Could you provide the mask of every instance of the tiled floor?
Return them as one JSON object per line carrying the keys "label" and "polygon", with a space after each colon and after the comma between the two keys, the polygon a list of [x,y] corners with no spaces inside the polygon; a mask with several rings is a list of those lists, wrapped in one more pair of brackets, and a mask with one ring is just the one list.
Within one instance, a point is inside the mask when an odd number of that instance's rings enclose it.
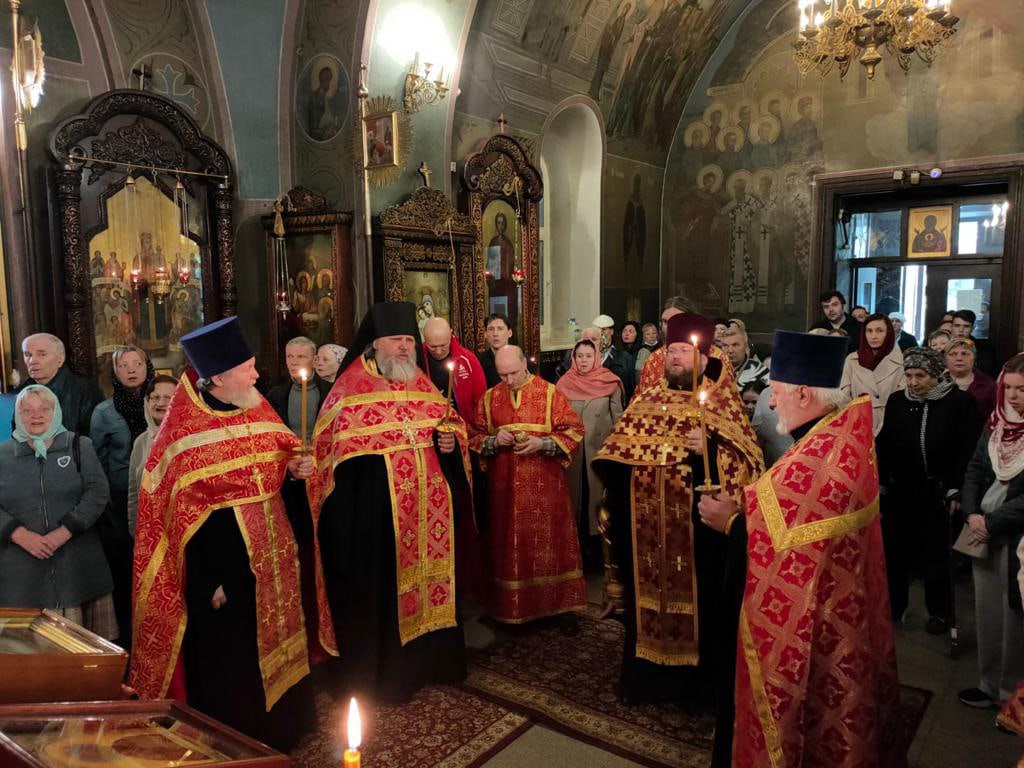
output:
{"label": "tiled floor", "polygon": [[[958,691],[976,684],[977,666],[973,635],[973,609],[970,589],[968,584],[957,591],[961,618],[962,653],[958,660],[949,659],[947,638],[930,636],[924,632],[923,593],[915,588],[905,624],[897,629],[896,639],[901,683],[931,690],[934,694],[909,754],[911,768],[1011,768],[1024,751],[1024,739],[999,732],[994,727],[995,710],[976,710],[964,706],[957,701]],[[635,768],[638,764],[540,726],[536,725],[486,763],[484,768],[538,768],[552,766],[563,768]],[[491,642],[486,628],[478,625],[468,633],[471,644],[479,646]],[[590,578],[591,600],[599,600],[601,588]]]}

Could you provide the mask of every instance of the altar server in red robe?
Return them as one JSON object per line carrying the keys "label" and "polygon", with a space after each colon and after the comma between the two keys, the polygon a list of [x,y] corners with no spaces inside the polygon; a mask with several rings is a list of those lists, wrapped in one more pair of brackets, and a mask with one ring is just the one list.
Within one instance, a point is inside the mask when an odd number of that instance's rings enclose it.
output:
{"label": "altar server in red robe", "polygon": [[487,391],[476,409],[476,432],[471,443],[488,477],[489,513],[486,536],[486,567],[485,610],[500,622],[516,624],[585,607],[586,595],[575,517],[566,481],[566,470],[583,437],[583,427],[566,397],[551,384],[528,372],[526,357],[520,348],[508,345],[500,349],[494,359],[501,382]]}
{"label": "altar server in red robe", "polygon": [[[895,768],[905,764],[906,745],[898,710],[898,680],[879,516],[879,485],[870,398],[862,397],[847,405],[839,387],[846,344],[842,338],[775,331],[772,360],[772,406],[778,414],[779,426],[797,441],[758,481],[745,488],[742,505],[721,498],[702,500],[700,511],[705,523],[728,534],[731,543],[745,544],[745,585],[739,614],[735,695],[735,719],[731,765],[739,768],[828,766],[832,768]],[[716,747],[721,751],[723,727],[720,715]]]}
{"label": "altar server in red robe", "polygon": [[234,316],[185,334],[180,341],[194,368],[183,375],[151,449],[141,483],[134,560],[134,625],[129,684],[146,698],[180,698],[205,713],[279,749],[288,750],[315,723],[295,539],[280,494],[286,471],[301,479],[311,473],[312,461],[295,456],[299,441],[254,386],[258,376],[253,355]]}

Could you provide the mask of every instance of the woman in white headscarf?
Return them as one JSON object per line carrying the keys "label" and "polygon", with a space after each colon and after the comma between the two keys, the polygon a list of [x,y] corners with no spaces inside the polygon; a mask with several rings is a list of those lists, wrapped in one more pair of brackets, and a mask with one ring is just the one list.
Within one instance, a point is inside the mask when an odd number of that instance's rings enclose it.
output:
{"label": "woman in white headscarf", "polygon": [[11,439],[0,445],[0,605],[48,608],[106,638],[115,639],[118,633],[111,594],[114,583],[95,526],[109,500],[108,482],[89,438],[67,431],[62,424],[62,410],[56,397],[47,387],[32,384],[20,392],[15,403],[15,429]]}
{"label": "woman in white headscarf", "polygon": [[900,312],[891,312],[888,316],[894,330],[896,339],[896,346],[903,352],[911,348],[919,346],[917,339],[914,335],[903,331],[902,329],[906,322],[904,314]]}

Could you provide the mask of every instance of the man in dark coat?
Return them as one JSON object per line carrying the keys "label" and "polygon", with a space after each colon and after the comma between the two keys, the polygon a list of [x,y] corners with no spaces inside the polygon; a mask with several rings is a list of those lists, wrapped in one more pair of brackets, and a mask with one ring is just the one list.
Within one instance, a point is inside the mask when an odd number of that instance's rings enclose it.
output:
{"label": "man in dark coat", "polygon": [[842,292],[834,289],[821,294],[819,300],[824,318],[811,326],[811,330],[821,328],[830,331],[841,328],[847,335],[848,352],[856,352],[859,347],[863,326],[851,315],[846,312],[846,299]]}
{"label": "man in dark coat", "polygon": [[73,375],[65,365],[65,346],[59,338],[49,333],[38,333],[26,337],[22,343],[22,352],[30,378],[19,389],[34,383],[44,385],[56,394],[62,410],[64,428],[83,435],[89,435],[93,410],[104,398],[95,382]]}
{"label": "man in dark coat", "polygon": [[944,634],[950,615],[950,512],[957,508],[964,474],[982,428],[972,397],[961,391],[945,373],[943,357],[933,350],[919,347],[906,351],[904,361],[908,389],[892,393],[887,402],[883,427],[877,438],[880,481],[885,491],[882,503],[882,518],[891,606],[894,620],[901,621],[908,604],[909,579],[914,571],[923,571],[926,606],[930,617],[925,628],[931,634]]}

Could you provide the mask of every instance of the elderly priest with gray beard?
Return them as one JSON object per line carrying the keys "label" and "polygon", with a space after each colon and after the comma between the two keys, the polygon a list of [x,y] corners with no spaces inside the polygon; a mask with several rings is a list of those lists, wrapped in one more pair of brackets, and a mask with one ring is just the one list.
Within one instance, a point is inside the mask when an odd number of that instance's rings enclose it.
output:
{"label": "elderly priest with gray beard", "polygon": [[385,704],[405,700],[424,684],[460,682],[465,676],[464,638],[456,617],[455,538],[456,514],[469,514],[467,432],[463,421],[417,362],[420,344],[415,305],[409,302],[386,302],[372,306],[364,318],[316,424],[313,437],[316,468],[307,485],[315,527],[321,645],[340,657],[343,689]]}
{"label": "elderly priest with gray beard", "polygon": [[193,368],[184,373],[152,446],[141,481],[134,559],[134,628],[129,684],[147,698],[179,698],[207,714],[280,750],[288,750],[315,722],[295,540],[279,493],[287,471],[302,479],[312,472],[312,461],[295,453],[300,442],[256,389],[255,359],[235,316],[214,322],[180,338]]}

